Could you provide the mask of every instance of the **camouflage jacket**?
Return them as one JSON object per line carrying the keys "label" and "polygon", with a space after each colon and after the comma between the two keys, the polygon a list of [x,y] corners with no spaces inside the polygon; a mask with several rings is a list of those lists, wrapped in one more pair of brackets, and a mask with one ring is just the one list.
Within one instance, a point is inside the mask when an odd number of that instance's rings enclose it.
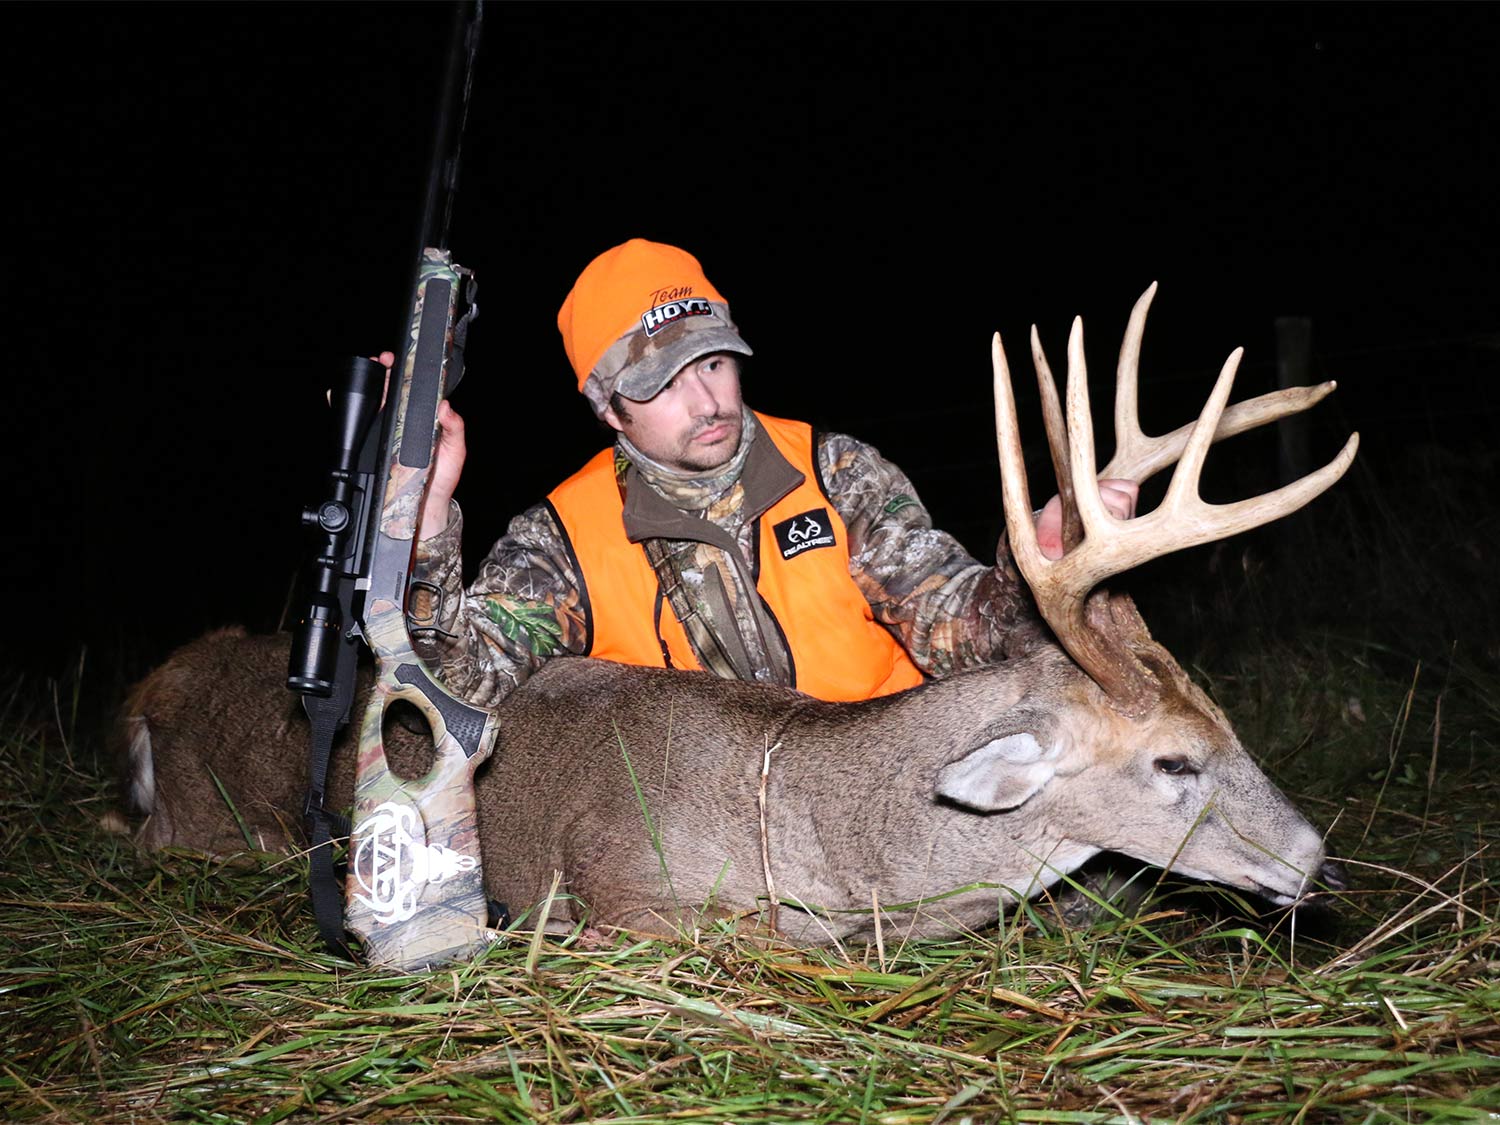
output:
{"label": "camouflage jacket", "polygon": [[[876,619],[894,632],[923,673],[938,676],[1028,652],[1044,635],[1030,598],[1002,541],[995,567],[976,562],[951,535],[936,529],[905,474],[871,447],[841,433],[819,434],[818,459],[827,494],[847,527],[851,575],[871,606]],[[515,518],[484,559],[474,582],[465,591],[461,577],[462,514],[454,503],[447,529],[420,543],[413,578],[440,591],[436,598],[418,586],[409,621],[415,648],[456,694],[492,707],[551,656],[584,654],[588,632],[587,610],[562,532],[547,504],[538,504]],[[743,556],[724,571],[744,576],[754,522],[779,496],[749,496],[730,529]],[[654,514],[662,510],[661,496],[650,497],[650,485],[628,478],[624,519],[639,518],[637,496]],[[751,449],[752,459],[770,457],[794,472],[762,432]],[[759,598],[733,598],[737,605],[758,605]],[[776,660],[761,653],[759,663],[774,670]],[[763,475],[746,471],[747,481]]]}

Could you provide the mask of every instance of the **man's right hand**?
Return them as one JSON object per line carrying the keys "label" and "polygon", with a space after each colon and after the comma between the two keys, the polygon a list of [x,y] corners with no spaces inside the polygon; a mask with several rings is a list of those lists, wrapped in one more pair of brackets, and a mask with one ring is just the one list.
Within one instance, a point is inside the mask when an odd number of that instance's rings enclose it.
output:
{"label": "man's right hand", "polygon": [[450,503],[459,481],[466,456],[466,445],[463,419],[451,406],[446,399],[439,403],[436,417],[439,429],[433,465],[429,475],[428,490],[418,528],[418,539],[431,538],[447,528],[449,516]]}
{"label": "man's right hand", "polygon": [[[428,539],[445,530],[448,524],[450,503],[459,481],[466,456],[466,447],[463,418],[444,400],[439,403],[436,418],[439,428],[433,464],[429,472],[427,492],[417,530],[419,539]],[[385,350],[376,358],[387,370],[386,387],[395,361],[394,353]]]}

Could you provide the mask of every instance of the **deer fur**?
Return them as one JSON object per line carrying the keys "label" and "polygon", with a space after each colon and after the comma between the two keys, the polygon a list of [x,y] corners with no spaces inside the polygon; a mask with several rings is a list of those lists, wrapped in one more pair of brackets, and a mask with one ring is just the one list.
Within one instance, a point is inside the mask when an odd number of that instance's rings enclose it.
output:
{"label": "deer fur", "polygon": [[[1019,660],[936,680],[904,693],[860,703],[827,703],[784,689],[580,658],[552,660],[502,703],[497,750],[475,779],[486,892],[518,915],[543,900],[559,871],[562,891],[550,908],[553,927],[581,921],[663,934],[712,916],[762,913],[790,940],[811,944],[895,934],[935,936],[985,927],[1007,903],[1038,893],[1103,849],[1292,904],[1321,876],[1333,883],[1320,835],[1255,765],[1220,712],[1158,645],[1137,654],[1163,683],[1163,702],[1141,718],[1125,714],[1060,650],[1046,646]],[[120,722],[128,753],[126,791],[145,821],[144,843],[216,852],[283,849],[300,843],[308,735],[298,702],[284,687],[288,641],[225,629],[179,649],[133,691]],[[397,774],[414,778],[425,770],[431,743],[390,723],[385,747]],[[330,804],[345,807],[352,798],[353,748],[335,754]]]}

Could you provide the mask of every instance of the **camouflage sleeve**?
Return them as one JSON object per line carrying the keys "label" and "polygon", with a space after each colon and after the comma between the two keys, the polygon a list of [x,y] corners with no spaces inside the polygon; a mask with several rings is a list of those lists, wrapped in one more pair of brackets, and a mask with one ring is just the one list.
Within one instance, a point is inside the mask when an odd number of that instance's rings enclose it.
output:
{"label": "camouflage sleeve", "polygon": [[994,567],[977,562],[952,536],[933,527],[931,517],[905,474],[871,447],[843,434],[824,434],[819,449],[820,465],[830,498],[849,530],[850,572],[871,606],[876,619],[894,630],[920,669],[934,677],[1018,655],[1036,646],[1045,635],[1029,593],[1016,570],[1002,537]]}
{"label": "camouflage sleeve", "polygon": [[559,530],[546,507],[537,505],[512,520],[504,537],[487,554],[473,583],[465,590],[461,572],[462,513],[454,502],[445,531],[419,543],[412,576],[414,582],[428,584],[439,593],[418,589],[408,618],[414,648],[450,690],[480,706],[494,706],[552,656],[583,653],[588,627],[581,603],[579,585]]}

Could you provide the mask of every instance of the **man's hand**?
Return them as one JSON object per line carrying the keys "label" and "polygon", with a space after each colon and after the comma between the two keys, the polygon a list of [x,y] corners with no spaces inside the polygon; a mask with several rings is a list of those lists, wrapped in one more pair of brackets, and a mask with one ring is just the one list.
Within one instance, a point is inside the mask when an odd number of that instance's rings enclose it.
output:
{"label": "man's hand", "polygon": [[[1062,509],[1060,497],[1054,496],[1048,501],[1039,514],[1036,522],[1038,546],[1044,556],[1054,560],[1061,558],[1064,553],[1062,539]],[[1101,499],[1106,510],[1116,519],[1125,520],[1133,517],[1139,490],[1138,482],[1112,478],[1099,480]]]}
{"label": "man's hand", "polygon": [[[458,484],[466,456],[466,446],[463,420],[445,399],[438,405],[436,417],[439,429],[433,464],[429,472],[427,493],[418,526],[418,539],[429,539],[447,528],[450,502]],[[375,358],[387,369],[386,386],[388,391],[390,373],[396,360],[393,352],[385,351]]]}
{"label": "man's hand", "polygon": [[459,481],[466,456],[466,446],[463,420],[446,399],[439,403],[436,417],[439,429],[434,461],[429,476],[428,491],[418,529],[419,539],[428,539],[446,529],[449,517],[450,503]]}

